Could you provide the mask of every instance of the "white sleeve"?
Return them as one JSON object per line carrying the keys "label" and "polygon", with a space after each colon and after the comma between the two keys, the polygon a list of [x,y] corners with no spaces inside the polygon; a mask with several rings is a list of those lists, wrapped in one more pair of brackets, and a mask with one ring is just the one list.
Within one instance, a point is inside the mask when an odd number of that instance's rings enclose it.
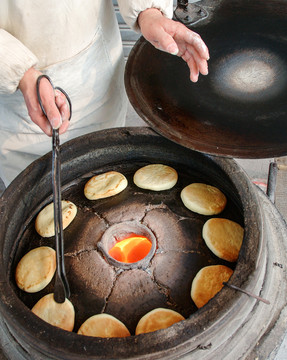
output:
{"label": "white sleeve", "polygon": [[121,14],[127,24],[136,32],[140,32],[140,30],[137,21],[139,13],[149,8],[155,8],[160,10],[165,17],[172,18],[173,14],[173,0],[118,0],[118,4],[120,9]]}
{"label": "white sleeve", "polygon": [[1,29],[0,30],[0,94],[10,94],[16,91],[20,81],[26,71],[37,63],[38,61],[35,55],[26,47],[18,40],[5,30]]}

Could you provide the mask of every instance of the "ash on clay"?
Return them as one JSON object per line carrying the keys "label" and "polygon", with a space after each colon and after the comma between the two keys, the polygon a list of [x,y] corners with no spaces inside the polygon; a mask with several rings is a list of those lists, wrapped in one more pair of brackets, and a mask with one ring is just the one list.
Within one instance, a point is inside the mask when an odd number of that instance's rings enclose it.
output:
{"label": "ash on clay", "polygon": [[[94,201],[86,199],[83,192],[84,182],[78,183],[66,191],[61,197],[71,201],[78,207],[78,213],[73,222],[64,230],[65,248],[65,267],[71,291],[70,299],[75,308],[76,318],[74,332],[89,317],[96,314],[106,312],[116,317],[124,323],[133,335],[139,319],[148,312],[159,307],[169,308],[179,312],[186,318],[197,310],[190,296],[191,282],[198,271],[204,266],[223,262],[214,256],[206,246],[201,235],[202,227],[208,217],[195,214],[185,208],[180,199],[180,192],[183,187],[193,181],[187,176],[179,175],[179,182],[171,190],[156,192],[138,189],[132,182],[133,171],[124,174],[128,179],[129,185],[123,192],[113,197]],[[145,269],[122,270],[110,264],[99,250],[97,246],[106,230],[112,225],[129,221],[135,221],[148,227],[156,238],[156,252]],[[44,245],[54,247],[54,238],[42,239],[35,233],[34,224],[31,222],[21,241],[16,257],[17,260],[32,248]],[[21,291],[15,286],[15,290],[22,301],[30,308],[43,296],[53,291],[53,282],[37,294],[28,294]],[[232,207],[229,203],[228,214],[221,214],[238,222],[239,217],[236,206]]]}

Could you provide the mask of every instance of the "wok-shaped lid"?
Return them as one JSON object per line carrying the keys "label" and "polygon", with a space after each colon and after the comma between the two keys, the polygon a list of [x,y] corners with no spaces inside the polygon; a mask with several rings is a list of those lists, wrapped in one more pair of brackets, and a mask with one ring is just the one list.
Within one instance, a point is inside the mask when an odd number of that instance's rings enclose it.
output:
{"label": "wok-shaped lid", "polygon": [[140,38],[133,48],[127,62],[125,76],[126,90],[131,103],[139,115],[156,131],[165,137],[188,148],[209,154],[242,158],[265,158],[287,155],[287,29],[286,25],[287,3],[283,1],[273,1],[271,7],[269,2],[253,1],[252,6],[244,7],[244,1],[215,1],[216,5],[213,9],[206,7],[210,15],[194,30],[199,33],[210,49],[209,76],[200,76],[198,83],[192,83],[189,79],[189,69],[182,59],[157,50],[144,39]]}

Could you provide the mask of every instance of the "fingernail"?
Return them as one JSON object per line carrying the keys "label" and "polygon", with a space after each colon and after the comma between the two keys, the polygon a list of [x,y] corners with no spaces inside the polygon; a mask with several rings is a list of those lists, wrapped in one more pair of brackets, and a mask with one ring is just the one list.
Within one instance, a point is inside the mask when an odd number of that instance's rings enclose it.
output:
{"label": "fingernail", "polygon": [[60,127],[62,123],[62,117],[60,120],[56,118],[52,119],[50,119],[50,123],[51,123],[53,129],[57,129],[60,128]]}
{"label": "fingernail", "polygon": [[167,49],[168,53],[172,54],[173,55],[177,55],[179,51],[178,47],[174,44],[172,44],[168,46]]}
{"label": "fingernail", "polygon": [[62,119],[68,116],[65,116],[68,112],[69,109],[67,104],[64,104],[62,108],[60,113],[61,113],[62,122],[64,120]]}
{"label": "fingernail", "polygon": [[194,75],[190,77],[190,80],[193,82],[197,82],[198,80],[199,74],[195,75]]}

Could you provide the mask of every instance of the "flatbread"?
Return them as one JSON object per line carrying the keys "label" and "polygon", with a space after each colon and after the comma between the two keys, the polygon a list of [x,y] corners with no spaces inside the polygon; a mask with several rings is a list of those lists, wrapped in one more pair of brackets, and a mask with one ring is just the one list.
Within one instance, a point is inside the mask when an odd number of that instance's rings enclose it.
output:
{"label": "flatbread", "polygon": [[105,338],[120,337],[125,337],[130,336],[130,333],[126,326],[120,321],[114,317],[108,314],[97,314],[87,319],[81,326],[78,331],[78,334],[89,336]]}
{"label": "flatbread", "polygon": [[75,313],[73,304],[66,298],[64,303],[57,303],[54,299],[54,294],[51,293],[43,297],[36,303],[32,309],[32,312],[46,322],[52,325],[68,331],[72,331],[74,327],[75,317]]}
{"label": "flatbread", "polygon": [[158,330],[167,328],[176,323],[185,319],[182,315],[175,311],[170,309],[160,308],[156,308],[145,315],[141,318],[137,325],[135,333],[137,335],[144,333],[152,332]]}
{"label": "flatbread", "polygon": [[[53,203],[50,204],[43,208],[39,213],[36,219],[35,224],[35,228],[38,233],[43,237],[51,237],[55,235],[54,222],[54,212]],[[62,215],[63,229],[67,228],[67,227],[74,219],[77,213],[77,208],[75,204],[71,202],[66,200],[61,200],[62,208]]]}
{"label": "flatbread", "polygon": [[227,282],[232,274],[233,270],[226,266],[222,265],[211,265],[203,268],[199,271],[193,280],[191,290],[191,297],[197,307],[200,308],[202,307],[221,290],[223,286],[223,282]]}
{"label": "flatbread", "polygon": [[114,171],[110,171],[93,177],[85,184],[84,190],[84,194],[88,200],[95,200],[109,197],[114,196],[118,194],[124,190],[128,186],[128,182],[125,176],[118,172]]}
{"label": "flatbread", "polygon": [[133,180],[135,185],[143,189],[151,190],[156,191],[161,191],[170,189],[177,183],[178,177],[176,170],[169,166],[160,164],[152,164],[143,167],[137,170],[134,175]]}
{"label": "flatbread", "polygon": [[213,186],[201,183],[192,183],[184,188],[181,193],[181,198],[185,206],[190,210],[194,212],[198,213],[202,215],[215,215],[221,213],[224,209],[226,205],[227,200],[224,194],[217,188]]}
{"label": "flatbread", "polygon": [[55,250],[50,247],[44,246],[33,249],[22,257],[18,264],[16,268],[15,276],[16,284],[20,289],[29,293],[34,293],[40,291],[48,285],[52,279],[56,270],[56,254]]}
{"label": "flatbread", "polygon": [[239,252],[242,244],[244,233],[244,229],[237,223],[233,221],[227,219],[219,218],[212,218],[207,221],[204,225],[202,231],[202,235],[205,242],[209,249],[217,256],[222,259],[226,260],[230,262],[235,262],[238,258]]}

